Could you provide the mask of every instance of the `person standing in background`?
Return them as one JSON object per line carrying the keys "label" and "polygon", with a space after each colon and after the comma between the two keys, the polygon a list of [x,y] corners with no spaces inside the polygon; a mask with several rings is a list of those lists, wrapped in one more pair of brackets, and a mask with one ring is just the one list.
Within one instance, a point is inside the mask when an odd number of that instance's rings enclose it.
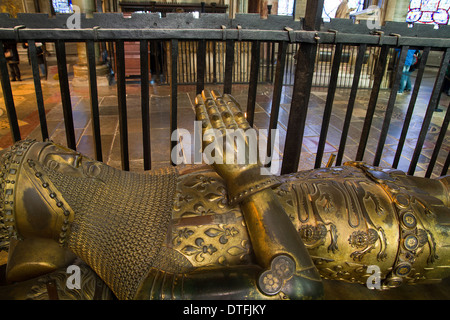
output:
{"label": "person standing in background", "polygon": [[[36,42],[35,44],[38,63],[41,74],[41,77],[47,78],[47,75],[45,63],[45,55],[46,51],[45,48],[45,44],[44,44],[40,42]],[[27,49],[28,58],[30,61],[29,47],[27,42],[23,42],[23,48]]]}
{"label": "person standing in background", "polygon": [[12,41],[9,41],[4,43],[4,47],[5,57],[9,66],[10,70],[11,81],[21,81],[21,76],[19,66],[18,66],[20,62],[19,57],[18,51],[17,50],[17,46],[16,42]]}
{"label": "person standing in background", "polygon": [[411,82],[410,78],[411,70],[410,72],[411,65],[413,65],[415,61],[415,50],[408,50],[408,52],[405,61],[400,82],[400,88],[399,86],[398,94],[403,94],[404,91],[408,91],[407,92],[411,91]]}

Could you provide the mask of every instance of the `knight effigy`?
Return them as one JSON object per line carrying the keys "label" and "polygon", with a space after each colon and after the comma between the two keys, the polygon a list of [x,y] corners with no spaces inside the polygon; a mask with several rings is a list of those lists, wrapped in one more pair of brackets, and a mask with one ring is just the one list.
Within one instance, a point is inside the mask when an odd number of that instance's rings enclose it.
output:
{"label": "knight effigy", "polygon": [[[380,291],[417,283],[439,281],[449,276],[450,242],[450,176],[432,179],[409,176],[399,170],[374,167],[361,162],[347,162],[342,166],[317,169],[280,176],[261,174],[261,165],[257,163],[172,166],[143,173],[125,172],[48,141],[44,142],[24,140],[3,151],[1,157],[1,183],[2,249],[8,251],[4,285],[0,286],[0,299],[201,299],[321,299],[324,294],[322,278],[362,285],[368,283],[368,266],[377,266],[381,280]],[[205,132],[213,127],[224,134],[226,129],[250,129],[249,125],[237,102],[230,95],[204,91],[196,100],[196,114]],[[75,289],[66,288],[67,266],[79,266],[83,285]],[[215,141],[217,137],[211,136],[204,141],[204,148]]]}

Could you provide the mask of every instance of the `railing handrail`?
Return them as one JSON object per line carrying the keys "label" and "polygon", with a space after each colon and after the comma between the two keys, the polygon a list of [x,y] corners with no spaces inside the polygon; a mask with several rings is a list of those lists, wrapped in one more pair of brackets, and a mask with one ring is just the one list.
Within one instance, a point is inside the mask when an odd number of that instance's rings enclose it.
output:
{"label": "railing handrail", "polygon": [[262,19],[259,15],[251,14],[238,14],[235,19],[228,18],[226,14],[202,14],[196,19],[192,13],[176,13],[161,17],[154,13],[137,13],[126,19],[122,13],[95,13],[93,18],[88,18],[83,14],[79,14],[80,29],[71,29],[67,27],[67,20],[73,15],[69,14],[58,14],[52,18],[45,14],[18,14],[18,18],[12,18],[8,14],[0,13],[0,39],[25,41],[30,39],[75,41],[90,40],[102,41],[154,39],[227,40],[250,41],[254,40],[267,41],[286,41],[296,43],[307,43],[350,44],[354,43],[372,45],[409,46],[443,48],[450,47],[450,26],[444,25],[437,29],[429,25],[415,25],[411,29],[407,23],[395,22],[388,22],[377,30],[372,30],[363,24],[355,24],[349,19],[334,19],[323,25],[320,31],[310,31],[302,29],[302,21],[294,21],[291,17],[281,16],[271,16],[267,19]]}

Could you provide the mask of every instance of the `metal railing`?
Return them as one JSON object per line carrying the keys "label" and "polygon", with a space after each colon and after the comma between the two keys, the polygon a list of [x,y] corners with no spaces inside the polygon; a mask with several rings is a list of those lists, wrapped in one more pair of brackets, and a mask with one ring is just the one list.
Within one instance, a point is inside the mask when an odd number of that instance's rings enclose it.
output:
{"label": "metal railing", "polygon": [[[206,41],[206,63],[205,84],[223,84],[225,80],[226,43],[222,41]],[[195,84],[197,77],[196,57],[197,53],[197,43],[193,41],[179,41],[179,49],[178,64],[180,68],[177,80],[179,84]],[[250,65],[252,57],[251,48],[253,42],[241,41],[234,49],[234,58],[235,64],[232,77],[232,84],[244,84],[250,82]],[[328,44],[319,44],[317,51],[313,81],[313,87],[328,87],[328,81],[331,75],[331,68],[335,46]],[[258,78],[258,83],[273,83],[276,69],[276,57],[279,47],[277,42],[262,42],[259,49],[261,53],[259,65]],[[343,48],[340,71],[338,75],[337,86],[341,88],[351,88],[358,47],[346,44]],[[376,59],[380,51],[380,47],[369,47],[366,52],[360,77],[359,88],[371,88],[373,83],[373,76]],[[165,48],[169,48],[167,41],[156,41],[151,52],[156,60],[161,62],[155,66],[159,69],[154,72],[159,84],[168,84],[168,60],[164,58],[166,52]],[[286,52],[286,61],[283,85],[293,86],[296,66],[297,62],[296,57],[300,43],[289,43]],[[384,77],[382,85],[384,89],[389,88],[391,84],[390,77]],[[395,53],[392,49],[387,59],[391,60],[395,58]],[[386,71],[388,71],[389,64],[386,64]]]}
{"label": "metal railing", "polygon": [[[28,42],[43,140],[48,138],[45,112],[36,53],[36,41],[54,42],[55,46],[67,143],[68,148],[76,149],[76,145],[65,51],[65,42],[85,42],[89,74],[90,98],[96,159],[102,160],[98,97],[95,62],[95,42],[114,42],[122,168],[129,171],[129,164],[124,42],[129,41],[140,41],[141,106],[142,110],[144,161],[145,170],[150,168],[149,87],[149,59],[148,50],[150,41],[163,41],[167,42],[168,79],[170,86],[170,132],[176,130],[178,109],[177,89],[185,67],[178,52],[187,46],[193,54],[191,67],[195,69],[196,79],[189,79],[195,82],[197,93],[201,93],[215,63],[209,64],[209,53],[214,50],[224,50],[225,56],[222,69],[224,93],[232,93],[233,79],[240,76],[236,66],[236,49],[250,52],[243,64],[249,75],[244,82],[248,82],[247,118],[251,126],[254,120],[258,79],[273,75],[268,71],[263,75],[260,57],[271,53],[275,45],[272,100],[269,129],[277,129],[282,88],[285,81],[286,68],[292,61],[288,58],[294,53],[293,46],[297,48],[291,101],[281,169],[282,174],[296,172],[298,168],[311,91],[313,84],[319,45],[332,48],[333,55],[330,66],[330,75],[327,81],[327,92],[315,162],[315,168],[321,167],[332,108],[342,64],[350,55],[355,59],[354,68],[351,72],[351,86],[336,164],[341,164],[357,92],[360,87],[362,71],[368,63],[368,52],[377,52],[376,59],[372,60],[373,79],[370,85],[371,91],[355,160],[361,161],[366,151],[369,133],[373,128],[372,122],[373,116],[378,107],[377,100],[386,76],[385,71],[390,51],[395,48],[400,50],[399,58],[394,70],[389,100],[383,111],[384,116],[373,165],[379,165],[389,128],[406,54],[409,49],[421,49],[423,54],[393,164],[396,168],[404,145],[426,63],[430,51],[442,51],[442,59],[434,84],[411,161],[408,174],[414,174],[433,112],[438,104],[441,89],[450,56],[449,26],[442,26],[438,31],[427,25],[417,25],[412,28],[402,23],[388,23],[375,33],[363,25],[354,25],[351,20],[332,20],[320,29],[312,27],[308,18],[302,21],[293,21],[291,17],[271,16],[267,19],[262,19],[257,15],[236,15],[235,20],[221,14],[202,14],[197,18],[190,14],[168,14],[163,19],[156,14],[133,14],[131,18],[125,18],[119,13],[94,14],[92,19],[79,15],[81,29],[68,29],[67,24],[70,15],[61,15],[51,18],[44,14],[20,14],[16,19],[0,13],[0,67],[2,88],[13,140],[18,142],[21,138],[3,47],[4,41]],[[447,110],[426,174],[430,177],[447,131],[450,114]],[[441,174],[447,174],[450,159],[448,155]],[[168,137],[167,142],[173,147],[177,144]]]}

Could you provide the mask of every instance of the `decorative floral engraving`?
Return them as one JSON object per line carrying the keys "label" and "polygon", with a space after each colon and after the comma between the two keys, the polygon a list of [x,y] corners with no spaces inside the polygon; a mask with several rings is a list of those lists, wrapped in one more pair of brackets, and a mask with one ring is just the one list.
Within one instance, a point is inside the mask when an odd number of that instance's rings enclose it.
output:
{"label": "decorative floral engraving", "polygon": [[234,237],[239,234],[239,231],[234,227],[226,228],[220,225],[219,226],[218,228],[213,227],[206,230],[205,234],[210,237],[215,237],[220,236],[219,241],[219,243],[224,244],[228,243],[228,237]]}
{"label": "decorative floral engraving", "polygon": [[321,224],[317,226],[309,225],[304,225],[300,227],[299,231],[300,235],[306,246],[311,246],[315,247],[318,245],[322,244],[327,234],[327,230],[325,226]]}
{"label": "decorative floral engraving", "polygon": [[224,208],[228,203],[227,196],[227,192],[225,187],[224,186],[220,186],[217,188],[217,192],[219,193],[208,193],[205,197],[207,200],[212,202],[217,201],[217,206],[220,208]]}
{"label": "decorative floral engraving", "polygon": [[192,196],[188,194],[184,194],[179,191],[175,194],[174,203],[173,209],[176,211],[180,211],[183,205],[188,203],[193,200],[193,198]]}
{"label": "decorative floral engraving", "polygon": [[183,240],[183,239],[187,239],[195,233],[193,230],[186,228],[182,228],[184,229],[175,230],[172,232],[174,236],[172,240],[173,245],[176,246],[180,245]]}
{"label": "decorative floral engraving", "polygon": [[279,278],[272,273],[270,272],[266,272],[262,278],[261,282],[263,286],[263,291],[264,291],[269,294],[274,294],[278,292],[281,288],[282,282]]}
{"label": "decorative floral engraving", "polygon": [[216,213],[211,209],[209,208],[205,208],[205,206],[200,202],[198,203],[196,203],[193,208],[193,211],[187,211],[182,214],[181,213],[181,217],[198,216],[212,215]]}
{"label": "decorative floral engraving", "polygon": [[213,178],[203,175],[198,175],[191,181],[189,181],[185,183],[185,186],[192,188],[196,188],[199,191],[205,191],[207,186],[211,184],[217,180]]}
{"label": "decorative floral engraving", "polygon": [[351,246],[363,250],[359,250],[352,252],[350,256],[355,260],[361,261],[365,254],[369,253],[374,247],[379,237],[377,231],[369,228],[367,232],[359,230],[352,233],[348,240]]}
{"label": "decorative floral engraving", "polygon": [[283,255],[279,255],[273,259],[271,265],[270,269],[262,273],[259,279],[259,285],[261,289],[265,294],[270,295],[274,295],[278,293],[282,289],[286,282],[290,280],[294,274],[295,270],[295,263],[289,256]]}
{"label": "decorative floral engraving", "polygon": [[204,244],[204,240],[201,238],[197,238],[195,241],[195,246],[193,245],[188,245],[184,247],[181,251],[187,255],[190,256],[194,256],[194,257],[197,262],[201,262],[205,260],[204,254],[205,255],[206,254],[213,255],[216,251],[217,253],[217,248],[216,248],[212,245],[211,244],[207,245]]}

